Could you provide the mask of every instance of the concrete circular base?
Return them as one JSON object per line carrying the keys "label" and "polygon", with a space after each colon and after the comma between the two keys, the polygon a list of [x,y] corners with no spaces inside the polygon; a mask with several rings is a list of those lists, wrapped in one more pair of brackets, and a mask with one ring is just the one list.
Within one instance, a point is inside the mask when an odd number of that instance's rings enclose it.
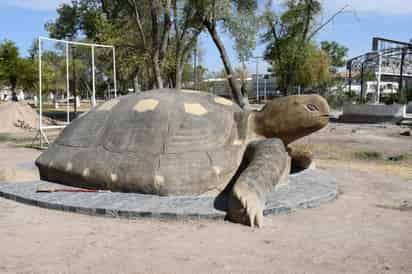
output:
{"label": "concrete circular base", "polygon": [[[101,215],[111,217],[123,217],[128,218],[147,217],[170,218],[202,218],[223,219],[226,214],[226,197],[222,195],[216,198],[206,197],[165,197],[132,193],[100,192],[96,193],[70,192],[36,193],[37,187],[68,188],[65,186],[44,181],[14,183],[0,182],[0,196],[9,199],[28,204],[46,208],[93,215]],[[310,169],[296,174],[290,175],[288,184],[278,185],[268,196],[264,215],[286,213],[298,208],[310,208],[335,199],[338,194],[337,185],[333,175],[325,171],[314,169]]]}

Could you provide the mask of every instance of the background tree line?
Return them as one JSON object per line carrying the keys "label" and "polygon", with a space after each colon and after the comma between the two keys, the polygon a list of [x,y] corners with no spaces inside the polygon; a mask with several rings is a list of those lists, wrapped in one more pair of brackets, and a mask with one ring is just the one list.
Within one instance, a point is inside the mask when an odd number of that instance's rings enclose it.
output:
{"label": "background tree line", "polygon": [[275,75],[280,89],[285,95],[291,93],[296,86],[309,87],[324,87],[330,84],[337,69],[343,65],[348,50],[334,42],[323,42],[320,46],[314,39],[316,34],[336,16],[346,9],[338,11],[325,21],[320,22],[321,0],[298,0],[268,1],[265,6],[260,8],[257,0],[97,0],[73,0],[68,4],[63,4],[57,10],[57,19],[47,23],[45,27],[51,37],[61,39],[90,41],[115,45],[117,50],[118,70],[118,79],[121,84],[139,81],[142,89],[169,87],[180,88],[188,79],[191,71],[190,58],[201,33],[208,33],[219,52],[234,101],[244,108],[249,108],[245,83],[236,81],[236,69],[229,57],[226,46],[221,40],[224,32],[233,39],[239,63],[244,68],[258,42],[267,44],[263,57],[271,63],[271,70]]}
{"label": "background tree line", "polygon": [[16,96],[16,89],[21,88],[25,90],[31,90],[36,88],[37,78],[37,64],[31,57],[25,58],[21,58],[18,48],[13,41],[8,40],[0,41],[0,86],[6,86],[10,87],[13,96]]}

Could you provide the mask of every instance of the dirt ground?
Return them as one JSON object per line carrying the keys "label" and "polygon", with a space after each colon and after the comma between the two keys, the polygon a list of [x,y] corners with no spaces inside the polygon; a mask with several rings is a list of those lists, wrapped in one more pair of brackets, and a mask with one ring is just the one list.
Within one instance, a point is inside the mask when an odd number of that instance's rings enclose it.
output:
{"label": "dirt ground", "polygon": [[[154,219],[129,220],[87,216],[32,207],[0,198],[0,273],[412,273],[412,156],[412,137],[403,137],[398,134],[406,129],[391,125],[355,125],[332,123],[327,128],[300,142],[310,146],[316,155],[318,168],[329,170],[339,181],[340,194],[337,200],[320,208],[299,210],[290,214],[266,217],[264,228],[255,229],[222,221],[194,220],[188,221],[165,221]],[[0,167],[7,169],[32,160],[39,155],[39,151],[16,146],[11,142],[3,141],[0,145]],[[29,179],[17,173],[13,180]]]}

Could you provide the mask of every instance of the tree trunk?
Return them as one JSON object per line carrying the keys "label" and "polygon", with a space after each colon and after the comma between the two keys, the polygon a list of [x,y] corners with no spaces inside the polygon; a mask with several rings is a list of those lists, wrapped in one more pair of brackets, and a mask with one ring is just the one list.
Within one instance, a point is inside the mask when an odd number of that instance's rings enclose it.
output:
{"label": "tree trunk", "polygon": [[17,78],[13,77],[10,81],[12,93],[12,101],[18,101],[17,96],[16,90],[17,84]]}
{"label": "tree trunk", "polygon": [[160,89],[163,88],[163,81],[160,68],[159,59],[159,54],[157,50],[153,55],[152,61],[154,78],[155,78],[156,87]]}
{"label": "tree trunk", "polygon": [[181,89],[182,85],[183,64],[183,51],[181,47],[181,40],[178,40],[176,44],[176,63],[175,74],[176,72],[175,79],[175,85],[176,89]]}
{"label": "tree trunk", "polygon": [[176,88],[175,76],[174,74],[170,74],[168,78],[169,88]]}
{"label": "tree trunk", "polygon": [[249,101],[247,97],[243,96],[240,88],[238,84],[234,78],[234,72],[232,68],[225,48],[218,34],[214,25],[209,21],[205,19],[204,24],[207,29],[220,53],[222,61],[224,65],[225,71],[226,72],[234,101],[243,109],[250,109]]}
{"label": "tree trunk", "polygon": [[180,61],[177,61],[176,68],[176,76],[175,85],[176,89],[181,89],[182,87],[182,78],[183,70],[182,65]]}
{"label": "tree trunk", "polygon": [[161,73],[160,58],[160,51],[162,47],[163,46],[158,43],[160,43],[159,38],[159,28],[160,30],[158,19],[159,21],[159,11],[160,3],[157,1],[151,1],[151,18],[152,26],[151,35],[153,46],[152,58],[153,72],[155,80],[156,86],[158,89],[163,88],[163,81]]}
{"label": "tree trunk", "polygon": [[134,93],[140,92],[140,88],[138,79],[138,75],[136,74],[133,79],[134,91]]}

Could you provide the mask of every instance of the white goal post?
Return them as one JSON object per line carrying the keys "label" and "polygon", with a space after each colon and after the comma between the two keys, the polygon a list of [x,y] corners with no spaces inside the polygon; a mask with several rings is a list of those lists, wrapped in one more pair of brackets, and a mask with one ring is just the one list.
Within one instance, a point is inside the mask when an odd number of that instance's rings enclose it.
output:
{"label": "white goal post", "polygon": [[[113,82],[114,96],[117,97],[117,90],[116,67],[116,56],[115,47],[112,45],[108,45],[62,40],[39,36],[38,39],[38,64],[39,94],[39,124],[40,146],[41,148],[43,145],[43,137],[47,144],[49,141],[44,131],[48,129],[57,129],[66,127],[70,122],[70,86],[69,63],[69,46],[74,45],[90,47],[91,49],[92,82],[92,97],[91,95],[92,106],[96,106],[96,94],[95,71],[95,48],[108,48],[112,49],[113,73]],[[42,89],[42,41],[49,41],[54,42],[61,43],[65,45],[66,73],[66,93],[67,107],[66,120],[65,124],[52,126],[43,125]]]}

